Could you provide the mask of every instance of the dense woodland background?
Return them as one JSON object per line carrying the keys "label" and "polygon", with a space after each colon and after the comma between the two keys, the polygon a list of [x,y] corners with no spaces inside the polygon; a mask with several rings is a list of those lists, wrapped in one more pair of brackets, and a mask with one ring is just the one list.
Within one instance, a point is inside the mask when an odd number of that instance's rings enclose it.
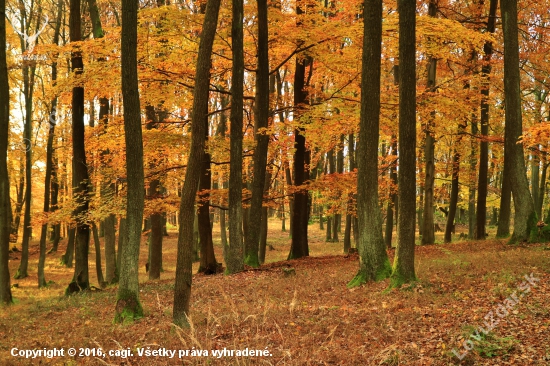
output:
{"label": "dense woodland background", "polygon": [[[148,279],[156,280],[167,265],[163,260],[163,240],[178,233],[172,316],[175,325],[189,326],[193,262],[199,262],[198,271],[205,274],[234,273],[269,262],[273,224],[288,235],[289,260],[309,256],[308,225],[323,232],[327,242],[338,242],[343,253],[359,252],[358,274],[345,279],[349,288],[390,277],[390,289],[416,281],[415,246],[468,239],[507,238],[510,244],[549,240],[546,221],[550,211],[547,199],[548,148],[550,141],[549,5],[548,1],[484,0],[317,1],[169,0],[147,1],[62,0],[0,1],[0,47],[7,51],[0,54],[0,301],[10,305],[12,277],[22,280],[37,270],[29,267],[29,246],[38,245],[38,287],[48,287],[47,257],[61,254],[62,265],[74,269],[74,276],[65,285],[69,294],[97,287],[119,283],[115,315],[117,321],[142,318],[138,279],[140,247],[146,246]],[[17,252],[18,269],[10,273],[8,263]]]}

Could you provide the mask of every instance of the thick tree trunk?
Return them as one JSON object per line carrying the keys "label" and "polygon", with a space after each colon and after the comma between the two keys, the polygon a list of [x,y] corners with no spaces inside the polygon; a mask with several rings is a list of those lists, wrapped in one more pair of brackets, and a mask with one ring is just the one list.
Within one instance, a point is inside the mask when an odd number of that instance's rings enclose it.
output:
{"label": "thick tree trunk", "polygon": [[359,234],[358,251],[360,256],[358,273],[346,286],[351,287],[357,286],[368,281],[378,281],[387,278],[391,272],[391,268],[385,247],[382,231],[382,221],[379,202],[378,189],[378,155],[380,112],[381,45],[382,35],[382,0],[364,0],[363,11],[364,30],[363,39],[361,98],[361,113],[359,139],[357,150],[357,207],[359,227]]}
{"label": "thick tree trunk", "polygon": [[200,39],[196,71],[192,115],[192,131],[190,152],[181,197],[179,217],[179,230],[174,298],[173,321],[176,325],[183,326],[189,324],[187,318],[190,302],[192,278],[193,228],[195,213],[194,205],[200,177],[200,171],[204,153],[205,144],[204,137],[206,133],[204,129],[206,125],[205,121],[208,117],[207,113],[208,109],[211,59],[212,47],[217,25],[220,4],[220,0],[208,0],[206,7],[203,27]]}
{"label": "thick tree trunk", "polygon": [[119,284],[115,314],[115,322],[129,321],[142,317],[143,313],[139,298],[139,286],[138,275],[139,253],[141,241],[141,227],[143,219],[144,201],[144,189],[143,147],[137,64],[137,22],[138,0],[122,0],[121,62],[122,80],[123,109],[126,153],[127,198],[126,217],[126,230],[120,234],[126,237],[125,245],[122,247]]}
{"label": "thick tree trunk", "polygon": [[414,261],[415,255],[415,221],[410,219],[415,216],[416,196],[416,164],[415,160],[416,140],[416,96],[415,43],[416,3],[409,0],[398,0],[399,22],[399,116],[399,173],[398,177],[399,189],[399,202],[398,243],[395,255],[393,270],[391,277],[393,287],[416,280]]}
{"label": "thick tree trunk", "polygon": [[229,274],[240,272],[244,269],[244,248],[242,228],[243,215],[242,204],[242,151],[243,129],[243,92],[244,70],[243,31],[243,0],[232,0],[232,45],[233,61],[231,85],[230,142],[230,156],[229,199],[229,247],[227,250],[226,262],[227,266],[226,272]]}
{"label": "thick tree trunk", "polygon": [[501,0],[501,11],[503,22],[504,44],[504,81],[505,103],[505,158],[510,160],[510,166],[509,176],[514,202],[515,213],[514,222],[514,231],[509,243],[515,243],[536,240],[537,230],[536,231],[537,218],[525,170],[525,164],[522,144],[518,144],[518,140],[522,134],[522,117],[519,64],[518,21],[517,0]]}

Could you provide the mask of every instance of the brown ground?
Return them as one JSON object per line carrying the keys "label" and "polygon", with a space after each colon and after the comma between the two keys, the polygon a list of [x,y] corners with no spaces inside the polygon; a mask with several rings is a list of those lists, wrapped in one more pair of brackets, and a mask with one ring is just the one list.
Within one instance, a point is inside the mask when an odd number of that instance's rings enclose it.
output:
{"label": "brown ground", "polygon": [[[444,365],[460,364],[451,350],[464,354],[463,339],[470,339],[475,349],[464,356],[461,365],[550,365],[550,249],[542,243],[513,248],[498,240],[418,247],[416,265],[419,282],[409,288],[387,292],[388,281],[373,283],[349,290],[345,286],[358,269],[358,256],[342,256],[342,243],[325,243],[317,224],[310,226],[310,258],[286,262],[290,241],[286,233],[281,233],[279,221],[273,220],[270,227],[269,240],[276,250],[267,252],[269,264],[258,270],[251,270],[232,276],[195,276],[193,284],[191,330],[174,329],[171,324],[176,246],[175,231],[165,240],[164,269],[161,281],[147,281],[145,266],[147,247],[143,244],[140,263],[141,296],[145,317],[131,324],[113,324],[116,287],[67,297],[61,296],[72,276],[72,270],[59,265],[59,258],[66,248],[62,245],[59,253],[47,256],[46,279],[55,282],[44,291],[36,288],[37,245],[31,246],[30,278],[12,281],[16,304],[0,310],[0,364],[12,365],[39,364],[80,365],[153,365],[176,364],[219,365]],[[14,347],[22,349],[64,348],[66,356],[68,348],[101,348],[104,352],[130,349],[134,356],[129,358],[111,356],[99,357],[15,358],[9,354]],[[504,314],[500,305],[519,288],[525,276],[532,273],[541,280],[513,305],[499,322],[488,335],[476,335],[475,328],[484,326],[484,317],[490,312]],[[189,350],[189,356],[174,358],[137,356],[137,348]],[[214,357],[211,350],[242,350],[246,348],[271,352],[268,357]],[[20,257],[17,252],[10,263],[11,274],[15,273]],[[191,350],[208,351],[208,357],[190,357]],[[90,275],[95,275],[93,251],[90,255]],[[295,268],[295,275],[286,275],[283,268]],[[217,257],[221,262],[221,250],[218,246]]]}

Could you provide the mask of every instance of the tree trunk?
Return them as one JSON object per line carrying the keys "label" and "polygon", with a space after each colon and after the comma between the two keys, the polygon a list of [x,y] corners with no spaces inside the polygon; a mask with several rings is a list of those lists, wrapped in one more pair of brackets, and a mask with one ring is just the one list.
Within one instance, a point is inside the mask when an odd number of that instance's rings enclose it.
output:
{"label": "tree trunk", "polygon": [[190,151],[181,198],[179,216],[179,230],[174,298],[173,321],[176,325],[183,326],[189,324],[187,318],[189,312],[192,278],[193,228],[195,213],[194,205],[200,177],[200,171],[203,158],[205,145],[204,136],[208,109],[211,59],[212,47],[216,29],[220,4],[220,0],[208,0],[206,7],[203,27],[200,39],[196,71],[192,115],[192,130]]}
{"label": "tree trunk", "polygon": [[[292,235],[291,248],[287,259],[297,259],[305,256],[309,256],[308,236],[308,191],[301,189],[294,193],[293,208],[293,217],[291,221],[291,235]],[[298,187],[308,180],[307,176],[306,167],[308,160],[308,153],[306,149],[305,138],[302,127],[294,130],[295,148],[293,163],[294,185]],[[306,101],[307,93],[305,89],[305,73],[307,58],[296,58],[294,80],[294,103],[293,117],[295,121],[299,120],[303,105]],[[298,0],[296,4],[296,13],[298,16],[304,13],[303,8],[305,5],[303,0]],[[301,27],[301,23],[298,19],[297,28]]]}
{"label": "tree trunk", "polygon": [[449,210],[447,215],[447,219],[445,227],[444,239],[444,243],[450,243],[452,240],[452,235],[455,223],[454,224],[458,200],[459,188],[460,155],[458,151],[458,147],[460,140],[460,136],[456,139],[452,163],[452,173],[451,192],[450,197]]}
{"label": "tree trunk", "polygon": [[72,268],[73,264],[73,260],[75,247],[75,242],[76,228],[69,228],[67,233],[68,241],[66,251],[64,255],[62,256],[61,261],[67,268]]}
{"label": "tree trunk", "polygon": [[2,15],[0,21],[0,304],[8,305],[12,303],[12,299],[9,269],[9,249],[12,215],[10,197],[10,183],[8,175],[7,154],[9,146],[8,142],[9,130],[9,100],[10,102],[9,87],[6,53],[6,5],[5,0],[0,0],[0,11]]}
{"label": "tree trunk", "polygon": [[[397,194],[394,188],[390,188],[390,202],[388,202],[387,207],[386,223],[385,232],[385,244],[388,249],[392,247],[392,239],[394,220],[394,210],[397,206]],[[397,162],[397,140],[396,136],[392,135],[391,140],[391,154],[394,160],[391,164],[389,170],[389,175],[391,183],[395,188],[398,184],[397,179],[398,179],[396,166]]]}
{"label": "tree trunk", "polygon": [[504,46],[504,71],[505,115],[505,158],[510,160],[510,166],[509,176],[514,202],[515,213],[514,224],[514,231],[509,243],[515,243],[536,240],[537,230],[536,231],[537,218],[525,170],[525,164],[522,144],[518,144],[518,140],[522,134],[522,116],[520,82],[517,7],[517,0],[501,0],[501,11],[503,22]]}
{"label": "tree trunk", "polygon": [[[422,237],[421,244],[435,244],[434,221],[434,193],[435,171],[435,139],[433,134],[435,111],[432,111],[425,129],[425,141],[424,152],[426,165],[425,172],[424,197],[424,205],[422,225]],[[431,56],[428,68],[427,79],[427,90],[433,94],[436,82],[437,59]],[[437,5],[436,0],[429,0],[428,15],[434,19],[437,15]]]}
{"label": "tree trunk", "polygon": [[[205,193],[200,193],[200,202],[198,205],[198,221],[200,241],[200,261],[199,272],[207,274],[217,274],[217,262],[214,251],[212,236],[212,227],[210,217],[210,202],[211,178],[210,162],[211,158],[209,153],[205,152],[201,168],[199,187],[199,192],[207,192]],[[205,126],[206,135],[205,136],[205,141],[208,141],[208,126]]]}
{"label": "tree trunk", "polygon": [[505,157],[504,163],[504,167],[502,175],[501,198],[500,203],[498,224],[496,238],[507,238],[510,234],[510,227],[511,205],[511,185],[509,175],[510,177],[510,169],[509,165],[510,163]]}
{"label": "tree trunk", "polygon": [[268,128],[269,112],[269,98],[270,94],[269,75],[268,40],[268,7],[267,0],[257,0],[258,14],[258,62],[256,78],[255,124],[254,135],[256,142],[256,147],[254,151],[252,193],[249,214],[249,231],[246,238],[245,249],[245,264],[253,267],[257,267],[261,264],[258,255],[263,212],[262,206],[266,176],[266,169],[269,139],[269,135],[260,129]]}
{"label": "tree trunk", "polygon": [[99,236],[98,229],[95,223],[93,221],[92,224],[92,231],[95,249],[96,269],[97,280],[100,287],[104,287],[105,283],[102,270],[101,255],[101,249]]}
{"label": "tree trunk", "polygon": [[395,255],[393,270],[391,277],[393,287],[416,280],[414,259],[415,255],[415,221],[409,219],[415,216],[416,196],[416,164],[415,160],[416,140],[416,97],[415,44],[416,3],[409,0],[398,0],[399,22],[399,116],[399,172],[398,176],[399,192],[399,215],[401,219],[398,222],[398,243]]}
{"label": "tree trunk", "polygon": [[[84,119],[84,87],[73,87],[72,94],[72,129],[73,151],[73,163],[72,167],[73,173],[73,196],[78,205],[73,213],[76,223],[75,246],[75,270],[73,280],[69,285],[66,292],[71,293],[89,289],[89,278],[88,257],[90,234],[90,228],[85,219],[87,213],[89,204],[88,169],[86,162],[85,142]],[[70,42],[79,42],[81,39],[81,5],[80,0],[70,0]],[[83,67],[82,56],[80,52],[76,51],[71,53],[71,68],[75,75],[81,75]]]}
{"label": "tree trunk", "polygon": [[230,140],[230,158],[229,197],[229,246],[227,250],[226,262],[227,266],[226,273],[229,274],[240,272],[244,269],[244,248],[242,228],[243,217],[242,202],[242,151],[243,129],[243,92],[244,70],[243,31],[243,0],[232,0],[232,43],[233,61],[231,85]]}
{"label": "tree trunk", "polygon": [[[480,126],[481,133],[478,184],[476,222],[475,238],[478,240],[484,240],[486,235],[487,201],[488,179],[488,161],[489,155],[487,138],[489,131],[489,104],[488,100],[489,94],[489,76],[491,72],[491,59],[493,50],[491,42],[486,42],[484,46],[484,63],[482,67],[482,77],[484,81],[481,92],[481,107]],[[487,33],[494,33],[495,29],[496,11],[499,0],[491,0],[488,18],[487,27]]]}
{"label": "tree trunk", "polygon": [[359,234],[358,251],[360,256],[358,273],[346,286],[353,287],[369,281],[379,281],[388,277],[392,271],[385,248],[382,232],[382,222],[380,210],[378,191],[378,155],[380,112],[381,45],[382,37],[382,0],[364,0],[363,11],[364,30],[363,39],[360,127],[357,151],[357,207],[359,227]]}
{"label": "tree trunk", "polygon": [[138,1],[134,0],[122,0],[121,60],[123,107],[126,155],[127,195],[126,220],[126,230],[120,234],[125,236],[125,245],[122,247],[119,284],[115,314],[115,322],[131,321],[143,316],[143,312],[139,298],[139,286],[138,275],[139,253],[141,241],[141,227],[143,219],[144,201],[144,189],[143,147],[137,64],[137,24]]}

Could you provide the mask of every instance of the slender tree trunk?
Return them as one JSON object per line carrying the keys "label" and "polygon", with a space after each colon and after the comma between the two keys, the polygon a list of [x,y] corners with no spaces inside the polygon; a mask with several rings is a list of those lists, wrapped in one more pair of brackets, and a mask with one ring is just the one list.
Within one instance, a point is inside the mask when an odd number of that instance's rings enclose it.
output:
{"label": "slender tree trunk", "polygon": [[414,260],[415,254],[415,221],[410,219],[415,216],[416,196],[416,164],[415,160],[416,138],[416,76],[415,63],[416,59],[415,52],[416,45],[415,40],[416,2],[408,0],[398,0],[399,22],[399,116],[399,172],[398,176],[399,190],[399,202],[398,243],[395,255],[393,270],[391,277],[393,287],[416,280]]}
{"label": "slender tree trunk", "polygon": [[[53,143],[56,123],[57,105],[57,97],[52,98],[50,114],[48,120],[49,125],[46,152],[46,165],[45,174],[44,197],[44,212],[46,213],[50,211],[50,203],[51,185],[52,171],[54,163],[53,154]],[[46,242],[47,238],[48,224],[44,223],[41,229],[41,234],[39,248],[38,279],[38,287],[45,287],[47,283],[45,277],[44,269],[46,254]],[[63,4],[62,0],[58,1],[58,11],[54,34],[53,40],[53,44],[57,45],[59,41]],[[55,85],[57,77],[57,62],[53,62],[51,76],[52,84]]]}
{"label": "slender tree trunk", "polygon": [[[488,99],[489,95],[489,78],[491,71],[491,59],[493,50],[491,42],[486,42],[484,46],[484,63],[482,67],[482,77],[484,81],[481,92],[481,107],[480,125],[481,135],[479,165],[477,205],[475,239],[480,240],[485,239],[486,229],[487,207],[488,175],[488,161],[489,155],[487,138],[489,131],[489,103]],[[491,0],[487,26],[487,33],[494,33],[495,29],[496,11],[499,0]]]}
{"label": "slender tree trunk", "polygon": [[504,163],[504,167],[502,175],[501,197],[500,204],[499,213],[499,217],[496,238],[505,238],[510,236],[510,227],[511,205],[511,194],[510,171],[510,161],[505,156]]}
{"label": "slender tree trunk", "polygon": [[357,150],[357,207],[359,227],[359,234],[358,251],[360,256],[358,273],[346,286],[353,287],[369,281],[379,281],[388,277],[392,271],[385,248],[382,232],[382,222],[380,210],[378,191],[378,155],[380,112],[381,45],[382,35],[382,0],[364,0],[363,7],[363,20],[364,24],[362,66],[361,99],[361,113],[359,139]]}
{"label": "slender tree trunk", "polygon": [[[78,205],[73,214],[76,221],[75,248],[75,270],[73,279],[66,291],[68,293],[78,292],[89,288],[89,278],[88,257],[90,234],[90,228],[85,219],[88,209],[89,204],[88,169],[86,162],[84,120],[84,87],[73,87],[72,94],[72,129],[73,151],[73,196]],[[81,4],[80,0],[70,0],[70,38],[71,42],[79,42],[81,39]],[[71,53],[71,70],[78,76],[82,74],[83,67],[82,56],[80,52],[75,51]]]}
{"label": "slender tree trunk", "polygon": [[266,176],[266,168],[269,139],[269,135],[260,129],[268,128],[269,112],[269,97],[270,93],[269,76],[268,35],[268,5],[267,0],[257,0],[258,14],[258,68],[256,76],[255,124],[254,135],[256,142],[256,147],[254,151],[254,170],[252,186],[252,195],[250,204],[249,219],[249,230],[245,245],[245,263],[250,266],[254,267],[258,267],[260,263],[258,255],[263,212],[262,206]]}
{"label": "slender tree trunk", "polygon": [[501,0],[501,11],[503,22],[504,46],[504,81],[505,103],[505,159],[510,159],[510,166],[509,176],[514,202],[515,213],[514,224],[514,231],[509,242],[514,243],[536,240],[537,230],[536,231],[537,218],[525,170],[525,164],[522,144],[518,144],[518,140],[522,134],[522,116],[520,82],[519,63],[518,24],[517,0]]}
{"label": "slender tree trunk", "polygon": [[[387,205],[387,209],[385,233],[385,244],[388,249],[392,247],[392,239],[394,220],[394,210],[397,206],[397,194],[395,188],[390,188],[390,201]],[[391,164],[389,170],[389,175],[391,184],[395,187],[398,185],[397,178],[398,180],[397,173],[396,165],[397,157],[397,137],[392,134],[391,141],[391,154],[394,160]]]}
{"label": "slender tree trunk", "polygon": [[[217,262],[214,251],[212,236],[212,227],[210,217],[210,203],[211,177],[210,162],[211,158],[209,153],[205,152],[201,168],[199,187],[199,192],[207,192],[200,194],[200,202],[198,206],[198,221],[200,241],[200,261],[199,272],[207,274],[213,274],[217,273]],[[204,141],[208,141],[208,126],[205,126],[206,135]]]}
{"label": "slender tree trunk", "polygon": [[102,268],[101,253],[101,249],[99,236],[98,229],[95,223],[93,221],[92,223],[92,231],[94,242],[95,250],[96,270],[97,280],[100,287],[104,287],[105,285],[105,281],[103,275]]}
{"label": "slender tree trunk", "polygon": [[[447,216],[447,220],[445,228],[444,239],[444,243],[450,243],[452,240],[452,235],[451,235],[454,230],[456,211],[458,202],[459,186],[460,158],[460,154],[458,150],[458,146],[460,142],[461,138],[460,131],[458,136],[455,142],[454,152],[452,160],[452,173],[451,192],[450,197],[449,210]],[[465,128],[465,126],[460,126],[461,130]]]}
{"label": "slender tree trunk", "polygon": [[6,53],[6,4],[5,0],[0,0],[0,304],[8,305],[12,303],[12,299],[9,269],[9,240],[11,231],[12,215],[10,197],[10,183],[8,175],[7,156],[8,149],[9,123],[9,99],[10,101]]}
{"label": "slender tree trunk", "polygon": [[65,254],[62,256],[61,261],[67,268],[72,268],[73,264],[73,260],[75,248],[75,242],[76,228],[69,228],[68,231],[67,236],[68,238],[68,242]]}
{"label": "slender tree trunk", "polygon": [[192,278],[193,228],[195,214],[194,205],[200,177],[200,171],[204,153],[205,144],[204,137],[208,108],[211,60],[212,47],[217,25],[220,4],[220,0],[208,0],[206,7],[203,27],[200,39],[196,71],[192,115],[192,131],[190,153],[181,198],[179,216],[179,228],[175,286],[174,297],[173,322],[180,326],[188,325],[187,316],[189,312]]}
{"label": "slender tree trunk", "polygon": [[[347,207],[346,221],[345,225],[344,240],[344,253],[348,254],[351,247],[351,237],[352,225],[353,217],[351,213],[354,212],[353,204],[355,200],[353,194],[350,193],[348,196]],[[356,169],[355,158],[355,138],[353,133],[348,135],[348,145],[349,167],[349,171],[352,172]],[[319,218],[322,219],[322,216]]]}
{"label": "slender tree trunk", "polygon": [[144,199],[144,189],[143,146],[137,65],[137,22],[138,0],[122,0],[121,62],[122,80],[123,109],[126,153],[127,196],[126,219],[126,230],[120,234],[126,237],[125,244],[122,248],[120,268],[119,288],[117,294],[117,302],[115,310],[115,322],[131,321],[143,316],[143,312],[139,297],[138,265],[141,240],[141,226],[143,221]]}

